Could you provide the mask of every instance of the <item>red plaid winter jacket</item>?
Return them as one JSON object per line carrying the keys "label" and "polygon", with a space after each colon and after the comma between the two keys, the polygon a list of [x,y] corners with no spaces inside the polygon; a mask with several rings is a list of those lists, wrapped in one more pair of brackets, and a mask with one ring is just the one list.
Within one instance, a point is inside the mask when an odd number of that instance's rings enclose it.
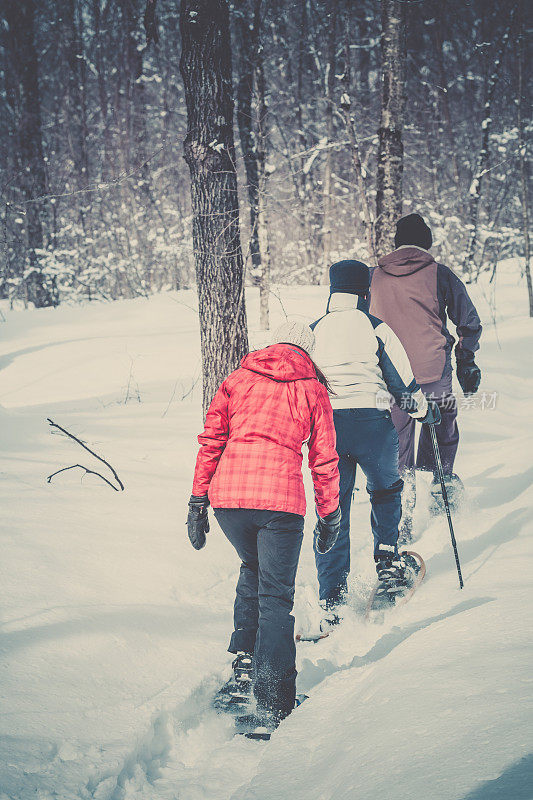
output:
{"label": "red plaid winter jacket", "polygon": [[200,445],[193,484],[193,494],[197,496],[208,494],[212,507],[259,509],[281,511],[304,515],[306,509],[305,494],[301,470],[303,442],[308,442],[309,464],[313,478],[317,511],[322,518],[336,509],[339,501],[339,477],[332,409],[326,389],[318,380],[311,360],[302,350],[290,344],[276,344],[245,356],[241,366],[224,381],[214,398],[207,414],[204,432],[197,437]]}

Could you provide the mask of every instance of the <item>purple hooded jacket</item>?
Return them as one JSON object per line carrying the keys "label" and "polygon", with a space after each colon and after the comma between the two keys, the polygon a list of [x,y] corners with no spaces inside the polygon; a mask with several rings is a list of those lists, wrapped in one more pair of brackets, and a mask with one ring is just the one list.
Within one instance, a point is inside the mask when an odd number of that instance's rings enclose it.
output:
{"label": "purple hooded jacket", "polygon": [[372,272],[370,292],[370,312],[388,324],[400,339],[409,357],[415,378],[420,385],[439,381],[446,373],[451,371],[451,350],[455,340],[447,328],[448,317],[455,326],[459,339],[458,347],[473,352],[478,349],[482,328],[479,316],[462,281],[447,266],[437,263],[429,252],[417,246],[402,246],[380,259],[376,268]]}

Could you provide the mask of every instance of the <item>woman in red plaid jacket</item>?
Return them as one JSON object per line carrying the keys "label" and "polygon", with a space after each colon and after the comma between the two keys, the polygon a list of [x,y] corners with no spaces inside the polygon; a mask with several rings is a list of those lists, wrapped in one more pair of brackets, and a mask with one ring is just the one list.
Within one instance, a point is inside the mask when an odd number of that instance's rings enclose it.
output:
{"label": "woman in red plaid jacket", "polygon": [[339,525],[339,475],[332,410],[324,377],[309,356],[314,347],[314,335],[309,327],[298,322],[287,322],[276,331],[273,345],[245,356],[241,366],[225,380],[212,401],[201,436],[188,517],[189,538],[196,549],[203,547],[208,526],[207,507],[211,502],[217,522],[242,559],[234,609],[234,629],[228,650],[237,655],[233,663],[234,675],[224,690],[230,702],[245,703],[251,699],[252,687],[257,701],[257,724],[273,727],[294,708],[296,679],[293,606],[296,572],[302,540],[306,505],[301,468],[303,442],[308,444],[318,520],[315,532],[315,549],[325,553],[335,542]]}

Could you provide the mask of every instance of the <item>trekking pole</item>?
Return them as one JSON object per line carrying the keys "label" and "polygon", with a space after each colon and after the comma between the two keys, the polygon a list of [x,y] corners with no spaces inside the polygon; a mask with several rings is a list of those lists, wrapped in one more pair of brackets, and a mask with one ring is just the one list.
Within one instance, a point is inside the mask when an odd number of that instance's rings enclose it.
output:
{"label": "trekking pole", "polygon": [[444,477],[439,448],[435,428],[435,424],[429,424],[430,433],[434,452],[435,461],[440,481],[442,494],[450,531],[451,538],[459,580],[460,589],[464,588],[458,552],[451,516],[447,492],[444,480]]}

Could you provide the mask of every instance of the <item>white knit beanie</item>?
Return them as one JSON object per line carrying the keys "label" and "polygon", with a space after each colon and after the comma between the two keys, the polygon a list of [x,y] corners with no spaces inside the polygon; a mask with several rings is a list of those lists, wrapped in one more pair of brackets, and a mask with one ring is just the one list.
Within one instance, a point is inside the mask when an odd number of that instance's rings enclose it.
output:
{"label": "white knit beanie", "polygon": [[277,328],[272,337],[272,344],[279,343],[288,343],[293,344],[306,351],[308,355],[312,355],[315,347],[315,337],[313,332],[309,326],[299,321],[290,321],[288,320]]}

